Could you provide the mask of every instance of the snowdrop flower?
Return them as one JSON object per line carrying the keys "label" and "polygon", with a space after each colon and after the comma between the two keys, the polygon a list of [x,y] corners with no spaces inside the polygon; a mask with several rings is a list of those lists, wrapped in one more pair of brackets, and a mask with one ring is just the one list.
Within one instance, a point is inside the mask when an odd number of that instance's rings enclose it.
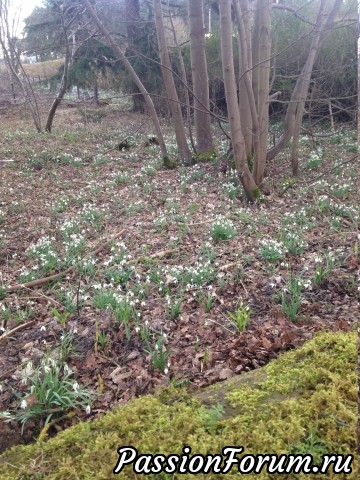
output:
{"label": "snowdrop flower", "polygon": [[23,399],[20,405],[21,410],[22,409],[26,409],[28,406],[27,401],[24,399]]}
{"label": "snowdrop flower", "polygon": [[91,409],[90,405],[87,405],[85,409],[86,414],[89,415],[91,413]]}
{"label": "snowdrop flower", "polygon": [[46,331],[46,327],[43,325],[42,327],[41,325],[40,331]]}
{"label": "snowdrop flower", "polygon": [[72,387],[75,392],[77,392],[79,389],[79,384],[76,382],[75,382]]}
{"label": "snowdrop flower", "polygon": [[31,376],[33,373],[33,364],[30,360],[30,362],[28,362],[25,368],[25,375],[27,376]]}

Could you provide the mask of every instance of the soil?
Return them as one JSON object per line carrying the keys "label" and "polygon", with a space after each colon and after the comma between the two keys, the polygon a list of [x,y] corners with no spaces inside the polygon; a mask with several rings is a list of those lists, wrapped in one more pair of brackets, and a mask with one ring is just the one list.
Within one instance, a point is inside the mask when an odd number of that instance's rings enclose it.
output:
{"label": "soil", "polygon": [[[80,385],[88,385],[98,393],[89,416],[83,409],[77,409],[75,418],[58,417],[48,433],[52,435],[76,422],[99,416],[120,402],[153,392],[161,386],[185,384],[191,389],[197,389],[265,365],[282,352],[299,346],[320,330],[348,330],[356,327],[358,316],[356,280],[358,274],[357,217],[343,217],[338,227],[330,228],[333,212],[318,209],[320,192],[314,188],[314,179],[321,176],[328,181],[328,194],[333,197],[330,185],[338,180],[335,167],[338,151],[350,162],[341,169],[346,179],[359,168],[351,153],[346,153],[344,145],[329,145],[327,161],[316,171],[304,170],[304,179],[281,196],[281,181],[290,176],[287,156],[269,165],[267,176],[268,194],[261,205],[248,206],[243,198],[228,199],[219,187],[227,180],[221,164],[200,164],[186,171],[196,179],[181,191],[181,168],[171,171],[159,168],[145,179],[141,169],[154,157],[153,149],[144,146],[147,133],[144,126],[137,134],[129,152],[115,151],[116,145],[145,120],[130,112],[113,111],[107,107],[101,123],[83,124],[81,115],[74,109],[63,108],[59,112],[53,134],[44,136],[29,131],[29,120],[14,109],[5,119],[6,133],[0,141],[1,159],[13,161],[0,163],[0,209],[5,210],[0,258],[0,282],[4,288],[0,302],[11,314],[0,318],[0,399],[0,411],[16,411],[20,400],[29,393],[21,381],[23,368],[30,359],[36,366],[45,355],[55,356],[64,327],[54,309],[60,313],[67,312],[59,297],[60,290],[73,288],[73,309],[66,318],[65,330],[75,332],[74,350],[66,359]],[[170,365],[166,371],[154,368],[144,342],[132,324],[130,338],[124,326],[114,321],[114,313],[94,307],[92,284],[102,282],[101,269],[111,253],[108,240],[119,231],[129,253],[143,285],[150,266],[196,265],[199,255],[199,247],[209,240],[215,252],[219,275],[199,287],[180,291],[170,273],[163,278],[172,298],[181,298],[181,313],[172,319],[165,299],[155,284],[150,284],[141,314],[141,322],[149,326],[154,337],[167,334],[166,350],[170,352]],[[64,221],[79,216],[78,194],[84,202],[107,214],[101,226],[90,224],[86,227],[86,255],[95,251],[99,271],[92,280],[74,269],[65,276],[36,287],[11,291],[6,287],[18,284],[21,267],[34,265],[25,250],[44,235],[55,236],[55,242],[61,243],[59,227]],[[300,255],[287,254],[283,261],[270,263],[265,261],[254,246],[262,239],[275,237],[281,229],[282,221],[288,212],[299,212],[302,207],[312,209],[312,225],[303,232],[307,246]],[[332,249],[338,259],[325,279],[304,294],[296,321],[291,321],[284,313],[278,297],[290,275],[310,276],[315,268],[314,257],[328,253]],[[0,422],[0,452],[13,445],[31,442],[40,433],[43,421],[30,420],[23,425]],[[209,226],[215,214],[231,215],[238,233],[227,241],[215,243],[209,237]],[[238,331],[229,320],[229,313],[238,310],[240,300],[251,309],[250,320],[244,331]],[[357,187],[353,179],[349,191],[338,201],[342,204],[359,207]],[[81,159],[81,167],[56,161],[65,151]],[[63,212],[53,209],[62,195],[70,202]],[[163,229],[154,223],[166,211],[170,216]],[[212,307],[208,309],[198,293],[212,294]],[[118,173],[130,177],[130,183],[113,183]],[[90,294],[78,305],[76,290]],[[137,284],[135,276],[123,287],[128,291]],[[173,214],[169,214],[169,191],[173,196]],[[104,347],[97,342],[99,331],[104,335]],[[144,188],[156,179],[150,194]],[[31,301],[31,314],[21,316],[18,312],[28,312]],[[138,184],[138,194],[130,187]],[[47,275],[62,271],[57,267]],[[303,273],[308,264],[311,273]],[[178,218],[187,213],[185,222]],[[136,211],[137,200],[142,208]]]}

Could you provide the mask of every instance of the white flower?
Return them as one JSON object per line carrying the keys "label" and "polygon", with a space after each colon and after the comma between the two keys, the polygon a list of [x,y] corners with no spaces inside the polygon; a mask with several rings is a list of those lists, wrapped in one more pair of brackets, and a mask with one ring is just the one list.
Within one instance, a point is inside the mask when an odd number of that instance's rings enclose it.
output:
{"label": "white flower", "polygon": [[28,406],[27,402],[24,398],[24,401],[23,399],[20,405],[21,410],[22,409],[26,409]]}
{"label": "white flower", "polygon": [[90,405],[87,405],[85,409],[86,414],[89,415],[91,413],[91,409]]}
{"label": "white flower", "polygon": [[76,382],[75,382],[72,387],[75,392],[77,392],[79,389],[79,384]]}
{"label": "white flower", "polygon": [[66,374],[72,374],[72,371],[66,363],[65,363],[63,367],[65,375]]}
{"label": "white flower", "polygon": [[42,327],[41,325],[40,331],[46,331],[46,327],[43,325]]}

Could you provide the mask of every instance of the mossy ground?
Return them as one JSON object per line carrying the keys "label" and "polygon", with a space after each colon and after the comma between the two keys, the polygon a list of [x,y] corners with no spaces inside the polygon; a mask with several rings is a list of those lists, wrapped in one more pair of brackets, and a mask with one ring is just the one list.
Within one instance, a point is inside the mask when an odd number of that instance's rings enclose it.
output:
{"label": "mossy ground", "polygon": [[[237,410],[235,415],[219,421],[214,409],[203,407],[199,400],[184,392],[168,390],[157,396],[147,396],[134,400],[91,423],[82,423],[63,432],[49,441],[26,446],[19,446],[5,452],[0,458],[1,480],[38,479],[57,480],[90,479],[103,480],[115,477],[112,472],[117,460],[117,450],[120,446],[133,445],[141,453],[181,454],[183,445],[190,445],[193,453],[220,453],[225,445],[244,446],[244,453],[311,454],[318,463],[322,454],[356,454],[357,396],[357,336],[355,332],[347,333],[327,333],[319,335],[297,350],[286,353],[266,367],[266,379],[229,390],[225,399]],[[331,473],[320,478],[359,478],[359,470],[355,458],[352,473],[346,476],[337,476]],[[177,475],[155,474],[146,477],[162,480],[173,478],[190,479],[193,475]],[[129,468],[117,476],[124,479],[140,478]],[[249,474],[246,478],[284,478],[284,476],[269,475],[264,470],[261,475]],[[287,479],[312,478],[308,475],[286,475]],[[239,477],[234,468],[225,478]],[[199,474],[198,479],[210,479],[216,476]]]}

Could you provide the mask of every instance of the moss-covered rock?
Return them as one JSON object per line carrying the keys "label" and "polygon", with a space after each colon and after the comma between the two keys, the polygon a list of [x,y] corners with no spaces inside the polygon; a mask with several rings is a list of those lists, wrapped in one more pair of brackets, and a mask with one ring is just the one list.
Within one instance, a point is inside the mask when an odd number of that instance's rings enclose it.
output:
{"label": "moss-covered rock", "polygon": [[[319,335],[299,349],[283,354],[280,358],[254,374],[249,374],[210,389],[194,398],[185,392],[169,389],[156,396],[147,396],[132,401],[107,414],[101,419],[72,427],[47,442],[15,447],[5,452],[0,458],[0,480],[25,479],[67,480],[78,479],[103,479],[116,478],[112,472],[118,460],[118,447],[133,445],[142,454],[147,453],[182,454],[183,445],[190,445],[194,454],[218,454],[227,445],[244,446],[244,454],[312,454],[316,463],[320,463],[323,454],[356,454],[357,398],[357,334],[353,333],[327,333]],[[326,475],[305,474],[269,475],[264,469],[260,475],[248,474],[247,479],[264,479],[359,478],[359,471],[354,459],[351,474],[337,476],[330,472]],[[177,478],[192,479],[194,474],[174,474],[149,474],[146,478],[162,480]],[[140,478],[146,475],[134,475],[131,466],[125,468],[117,477],[124,479]],[[197,479],[218,479],[220,475],[199,473]],[[218,403],[223,404],[227,413],[220,421]],[[238,478],[237,468],[233,468],[225,478]]]}

